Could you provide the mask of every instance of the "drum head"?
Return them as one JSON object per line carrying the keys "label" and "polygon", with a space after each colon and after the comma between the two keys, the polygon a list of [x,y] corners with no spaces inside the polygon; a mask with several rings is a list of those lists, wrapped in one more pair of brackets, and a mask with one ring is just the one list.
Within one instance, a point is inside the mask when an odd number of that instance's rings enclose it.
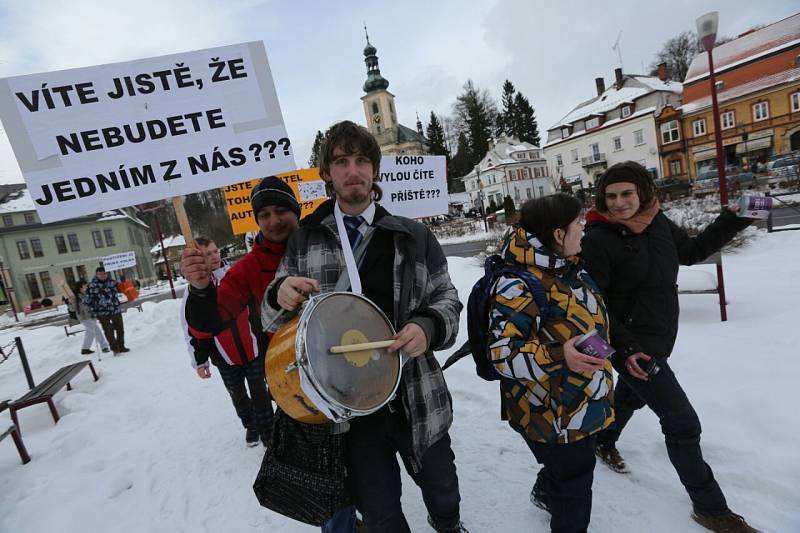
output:
{"label": "drum head", "polygon": [[400,362],[398,353],[388,354],[385,348],[372,350],[367,354],[361,353],[349,358],[346,354],[334,354],[329,351],[332,346],[352,343],[354,338],[367,342],[391,339],[395,332],[385,315],[371,302],[365,298],[351,293],[334,293],[325,296],[315,304],[306,324],[305,343],[309,374],[317,389],[334,402],[352,411],[368,411],[377,409],[389,400],[399,380]]}

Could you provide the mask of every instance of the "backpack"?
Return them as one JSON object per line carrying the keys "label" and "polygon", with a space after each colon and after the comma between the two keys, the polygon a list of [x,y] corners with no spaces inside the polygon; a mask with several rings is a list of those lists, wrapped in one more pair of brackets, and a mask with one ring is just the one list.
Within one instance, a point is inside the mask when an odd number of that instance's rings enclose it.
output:
{"label": "backpack", "polygon": [[485,273],[473,286],[468,300],[467,307],[468,340],[454,353],[447,360],[443,366],[443,371],[468,354],[472,354],[478,376],[487,381],[500,380],[502,377],[497,371],[489,355],[488,339],[489,335],[489,313],[493,292],[493,288],[498,278],[502,276],[510,276],[519,278],[524,282],[531,293],[539,309],[540,324],[543,324],[548,312],[548,302],[545,290],[540,280],[523,266],[507,264],[500,255],[492,255],[486,258],[484,266]]}

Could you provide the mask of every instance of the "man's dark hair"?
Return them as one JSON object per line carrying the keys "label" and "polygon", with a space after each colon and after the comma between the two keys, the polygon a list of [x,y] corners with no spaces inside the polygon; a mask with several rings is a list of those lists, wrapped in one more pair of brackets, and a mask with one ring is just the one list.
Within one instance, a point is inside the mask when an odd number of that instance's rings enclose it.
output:
{"label": "man's dark hair", "polygon": [[595,207],[598,212],[607,212],[608,208],[605,202],[605,196],[606,188],[611,184],[625,182],[635,184],[641,207],[649,206],[653,199],[657,197],[658,190],[651,174],[640,164],[633,161],[625,161],[614,165],[610,167],[602,174],[597,183],[597,193],[595,201]]}
{"label": "man's dark hair", "polygon": [[573,196],[561,193],[525,201],[521,208],[520,225],[529,233],[535,235],[545,248],[555,253],[557,248],[553,234],[556,229],[565,230],[580,215],[582,208],[581,202]]}
{"label": "man's dark hair", "polygon": [[326,132],[319,152],[320,166],[320,174],[325,175],[330,175],[330,166],[334,158],[334,152],[337,147],[346,155],[360,154],[369,158],[372,164],[374,174],[372,188],[373,200],[378,201],[382,198],[382,191],[377,182],[380,169],[381,150],[374,136],[365,128],[350,121],[345,120],[334,124]]}
{"label": "man's dark hair", "polygon": [[206,236],[198,236],[194,239],[197,246],[201,246],[205,247],[214,242],[213,239],[210,238]]}

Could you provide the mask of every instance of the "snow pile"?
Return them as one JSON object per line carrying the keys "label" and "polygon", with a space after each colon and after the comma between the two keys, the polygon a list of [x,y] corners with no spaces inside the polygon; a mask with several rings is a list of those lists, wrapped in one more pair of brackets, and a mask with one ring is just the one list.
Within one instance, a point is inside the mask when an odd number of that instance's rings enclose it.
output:
{"label": "snow pile", "polygon": [[[96,363],[102,378],[96,384],[86,370],[73,379],[74,390],[57,394],[56,403],[63,419],[55,426],[45,405],[30,407],[20,412],[22,432],[33,461],[23,467],[9,438],[0,444],[0,531],[17,533],[60,532],[318,532],[259,507],[251,489],[264,449],[244,447],[244,434],[216,371],[211,380],[200,380],[189,366],[178,328],[178,302],[170,300],[144,304],[144,312],[125,313],[126,339],[133,352]],[[732,506],[762,531],[800,531],[800,446],[800,427],[796,422],[796,304],[800,301],[799,266],[800,232],[760,234],[737,254],[725,256],[729,322],[721,323],[716,295],[681,295],[681,330],[671,363],[703,421],[703,451]],[[463,360],[445,373],[454,400],[454,424],[451,432],[460,480],[463,520],[473,533],[548,530],[548,515],[530,504],[528,496],[538,466],[522,440],[501,419],[497,384],[479,380],[470,360]],[[690,502],[666,456],[658,422],[648,410],[637,412],[618,445],[633,472],[621,476],[598,464],[595,474],[592,531],[665,533],[704,531],[690,520]],[[28,352],[34,379],[41,380],[65,364],[80,360],[80,336],[67,338],[61,328],[0,332],[0,345],[20,334]],[[450,257],[450,271],[463,302],[481,271],[479,259]],[[405,473],[403,504],[413,532],[430,531],[419,491]],[[0,389],[5,397],[19,398],[27,389],[17,354],[0,365]],[[466,315],[462,314],[458,345],[466,339]],[[452,350],[437,354],[442,362]]]}

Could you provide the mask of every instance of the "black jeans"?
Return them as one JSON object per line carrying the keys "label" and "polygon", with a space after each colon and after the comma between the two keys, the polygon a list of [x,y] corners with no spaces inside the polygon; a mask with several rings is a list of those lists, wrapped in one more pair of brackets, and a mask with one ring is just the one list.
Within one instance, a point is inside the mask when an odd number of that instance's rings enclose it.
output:
{"label": "black jeans", "polygon": [[598,434],[598,444],[615,444],[624,428],[635,411],[647,405],[659,418],[669,458],[689,495],[697,512],[709,516],[718,516],[728,512],[726,501],[709,465],[704,461],[700,445],[701,425],[697,415],[666,359],[659,359],[660,372],[645,382],[629,375],[623,365],[615,366],[620,378],[615,389],[614,404],[616,416],[615,421],[610,427]]}
{"label": "black jeans", "polygon": [[591,515],[593,474],[596,461],[594,451],[595,439],[594,435],[571,443],[559,444],[530,441],[525,435],[521,433],[539,464],[543,465],[537,476],[537,483],[546,497],[551,516],[551,532],[556,533],[582,533],[587,531]]}
{"label": "black jeans", "polygon": [[[274,412],[272,407],[270,394],[267,389],[264,372],[264,357],[260,356],[242,366],[225,364],[218,367],[221,377],[230,396],[237,415],[246,429],[255,429],[264,440],[269,439],[272,430],[273,416]],[[250,392],[249,397],[245,385],[246,381]]]}
{"label": "black jeans", "polygon": [[113,352],[119,352],[125,347],[124,338],[124,327],[122,315],[121,313],[104,316],[97,316],[110,347]]}
{"label": "black jeans", "polygon": [[401,509],[401,477],[396,455],[400,454],[407,472],[421,490],[424,503],[430,515],[438,526],[444,530],[455,527],[459,521],[460,495],[450,438],[447,434],[431,446],[422,457],[421,465],[415,465],[411,459],[411,430],[399,404],[392,413],[387,406],[373,414],[351,420],[347,440],[347,455],[348,479],[357,509],[361,512],[366,527],[369,532],[392,533],[398,532],[407,533],[411,530]]}

